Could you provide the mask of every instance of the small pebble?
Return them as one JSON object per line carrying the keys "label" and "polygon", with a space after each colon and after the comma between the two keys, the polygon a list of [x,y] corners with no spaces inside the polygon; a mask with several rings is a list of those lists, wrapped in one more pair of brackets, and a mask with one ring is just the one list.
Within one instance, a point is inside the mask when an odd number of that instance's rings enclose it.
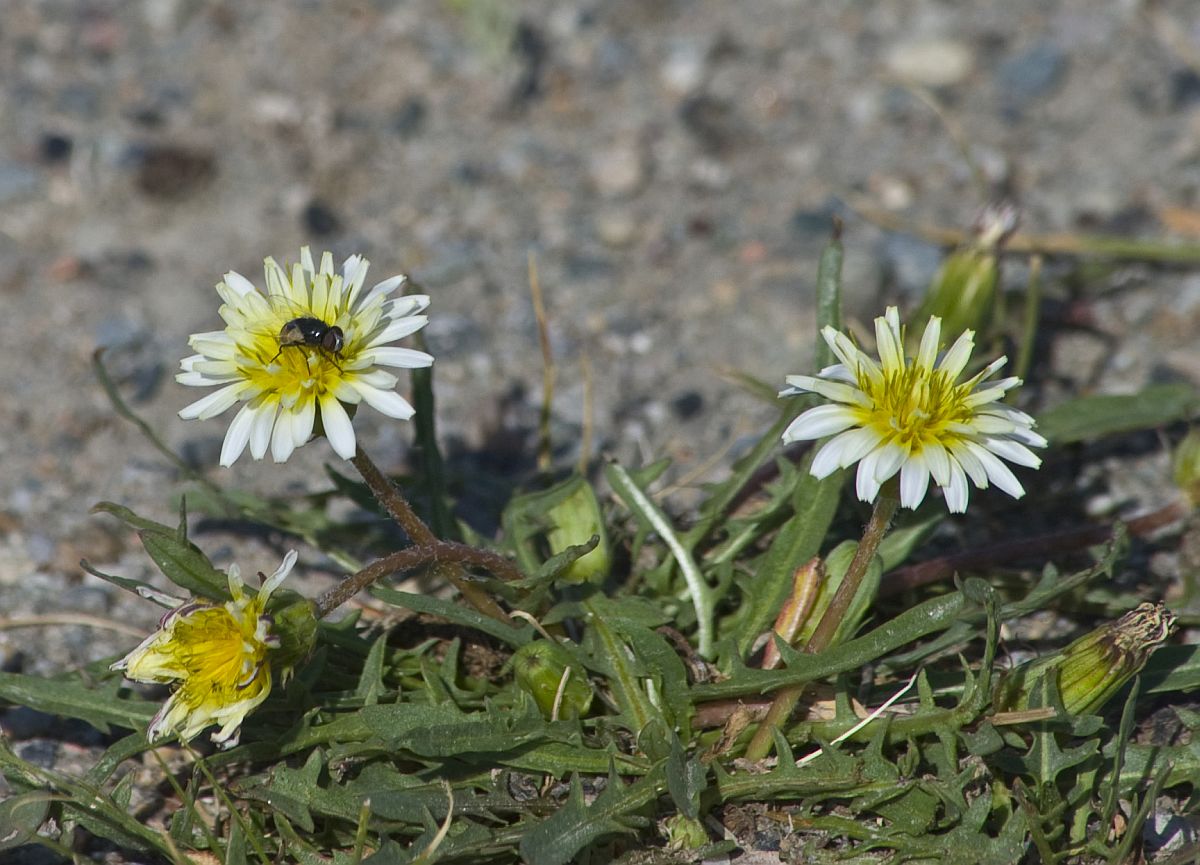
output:
{"label": "small pebble", "polygon": [[927,87],[937,88],[953,86],[964,81],[972,72],[974,61],[972,52],[966,44],[953,39],[933,38],[902,43],[893,47],[886,55],[885,64],[889,72],[902,78]]}
{"label": "small pebble", "polygon": [[1065,77],[1068,67],[1068,57],[1059,45],[1050,39],[1041,39],[1026,49],[1001,62],[995,71],[995,80],[1004,101],[1013,109],[1019,110],[1031,102],[1049,95],[1056,90]]}
{"label": "small pebble", "polygon": [[589,176],[599,193],[608,197],[625,197],[637,192],[644,185],[646,174],[646,167],[642,156],[637,147],[630,145],[619,145],[593,154],[588,166]]}

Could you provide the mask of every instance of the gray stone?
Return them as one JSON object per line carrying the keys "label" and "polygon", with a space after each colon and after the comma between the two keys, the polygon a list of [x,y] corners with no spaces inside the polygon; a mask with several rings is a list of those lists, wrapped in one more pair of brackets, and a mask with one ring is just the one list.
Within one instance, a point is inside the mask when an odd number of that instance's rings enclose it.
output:
{"label": "gray stone", "polygon": [[1016,54],[1003,61],[996,69],[995,80],[1002,99],[1011,109],[1020,110],[1035,100],[1046,97],[1055,91],[1065,79],[1069,63],[1067,54],[1056,42],[1048,38],[1043,38]]}

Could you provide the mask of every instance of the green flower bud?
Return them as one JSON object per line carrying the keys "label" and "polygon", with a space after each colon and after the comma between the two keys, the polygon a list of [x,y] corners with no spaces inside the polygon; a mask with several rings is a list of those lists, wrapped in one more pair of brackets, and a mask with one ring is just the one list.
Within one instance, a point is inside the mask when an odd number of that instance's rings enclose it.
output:
{"label": "green flower bud", "polygon": [[270,657],[273,667],[279,672],[282,682],[290,677],[294,667],[310,655],[315,645],[318,625],[317,610],[315,603],[292,590],[275,591],[267,608],[272,621],[271,632],[279,641],[279,646],[271,651]]}
{"label": "green flower bud", "polygon": [[570,564],[559,578],[562,583],[600,582],[607,577],[611,566],[611,558],[607,534],[599,505],[592,487],[584,478],[578,476],[557,487],[559,495],[546,513],[551,525],[546,536],[552,554],[559,554],[571,547],[588,543],[594,536],[599,538],[597,546]]}
{"label": "green flower bud", "polygon": [[1142,669],[1150,656],[1169,636],[1175,624],[1175,616],[1163,605],[1146,602],[1112,622],[1108,622],[1076,640],[1062,650],[1026,663],[1006,673],[997,685],[994,702],[997,711],[1023,711],[1030,708],[1030,698],[1045,675],[1056,675],[1063,705],[1072,716],[1095,713]]}
{"label": "green flower bud", "polygon": [[945,259],[934,278],[919,309],[912,320],[920,325],[934,315],[942,319],[943,337],[951,343],[966,330],[987,333],[992,324],[999,278],[998,251],[1017,226],[1018,212],[1011,206],[999,205],[986,208],[977,219],[974,228],[975,236],[969,245],[957,249]]}
{"label": "green flower bud", "polygon": [[665,820],[664,825],[668,840],[667,845],[670,850],[693,850],[703,847],[709,843],[708,833],[699,819],[688,817],[683,814],[675,814]]}
{"label": "green flower bud", "polygon": [[1200,505],[1200,430],[1193,429],[1184,437],[1175,450],[1173,462],[1173,474],[1175,483],[1184,493],[1194,506]]}
{"label": "green flower bud", "polygon": [[584,672],[560,645],[540,639],[520,647],[513,655],[512,662],[516,684],[532,696],[544,716],[549,719],[566,719],[580,717],[586,714],[592,701],[593,692]]}

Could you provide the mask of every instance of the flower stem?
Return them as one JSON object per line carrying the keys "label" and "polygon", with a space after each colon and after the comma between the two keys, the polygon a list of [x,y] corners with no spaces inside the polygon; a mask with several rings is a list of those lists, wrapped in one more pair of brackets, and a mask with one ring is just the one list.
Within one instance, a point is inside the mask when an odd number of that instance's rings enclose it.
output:
{"label": "flower stem", "polygon": [[[351,461],[377,499],[407,534],[417,549],[444,546],[415,512],[396,486],[387,478],[360,446]],[[439,559],[434,557],[418,561],[428,561],[433,565],[432,572],[435,577],[444,579],[451,583],[476,610],[483,614],[508,624],[513,623],[506,611],[481,587],[466,580],[461,563],[471,559]],[[398,553],[373,563],[345,580],[331,591],[335,591],[397,555]],[[371,582],[400,568],[392,567],[373,576],[333,606],[340,604]],[[491,555],[469,547],[462,547],[482,555]],[[515,570],[509,564],[507,576],[512,577]],[[326,608],[322,605],[323,614],[334,607]]]}
{"label": "flower stem", "polygon": [[[804,649],[805,653],[816,654],[829,647],[857,592],[879,545],[885,536],[899,505],[898,492],[895,481],[886,483],[876,499],[872,514],[853,558],[843,579]],[[782,688],[776,695],[764,719],[756,731],[745,753],[746,759],[753,761],[761,760],[770,752],[773,741],[773,730],[782,726],[791,714],[805,689],[804,684]]]}
{"label": "flower stem", "polygon": [[[515,579],[523,576],[509,560],[500,555],[459,543],[435,540],[428,544],[410,547],[379,559],[344,579],[320,596],[317,602],[317,617],[322,618],[359,592],[379,580],[392,574],[422,566],[432,566],[436,570],[440,568],[454,568],[461,579],[463,564],[471,564],[485,568],[502,579]],[[468,587],[477,590],[477,586],[467,583]],[[505,613],[505,621],[512,623]]]}

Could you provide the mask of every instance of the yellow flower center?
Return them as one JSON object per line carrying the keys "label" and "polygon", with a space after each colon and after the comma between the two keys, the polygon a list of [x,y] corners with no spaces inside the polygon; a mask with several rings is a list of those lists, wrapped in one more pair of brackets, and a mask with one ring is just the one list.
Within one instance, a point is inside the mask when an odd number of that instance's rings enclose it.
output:
{"label": "yellow flower center", "polygon": [[875,379],[861,371],[857,375],[859,388],[870,400],[871,406],[853,408],[860,425],[875,430],[885,441],[902,446],[909,454],[918,454],[925,446],[936,443],[946,447],[965,438],[958,430],[964,424],[969,425],[975,413],[966,401],[972,390],[969,383],[956,385],[951,377],[942,372],[916,365],[901,368],[884,369],[881,377]]}
{"label": "yellow flower center", "polygon": [[264,661],[268,648],[255,634],[260,612],[258,601],[249,601],[240,621],[223,606],[199,609],[181,617],[173,626],[171,643],[163,648],[185,672],[176,698],[193,710],[202,707],[225,706],[270,689],[270,668]]}
{"label": "yellow flower center", "polygon": [[243,376],[254,385],[256,392],[273,394],[292,404],[308,391],[319,395],[334,390],[341,379],[347,353],[343,348],[342,359],[337,359],[321,347],[302,343],[281,345],[278,334],[284,323],[280,321],[278,327],[264,327],[262,331],[254,333],[249,341],[241,341],[248,363],[240,366]]}

